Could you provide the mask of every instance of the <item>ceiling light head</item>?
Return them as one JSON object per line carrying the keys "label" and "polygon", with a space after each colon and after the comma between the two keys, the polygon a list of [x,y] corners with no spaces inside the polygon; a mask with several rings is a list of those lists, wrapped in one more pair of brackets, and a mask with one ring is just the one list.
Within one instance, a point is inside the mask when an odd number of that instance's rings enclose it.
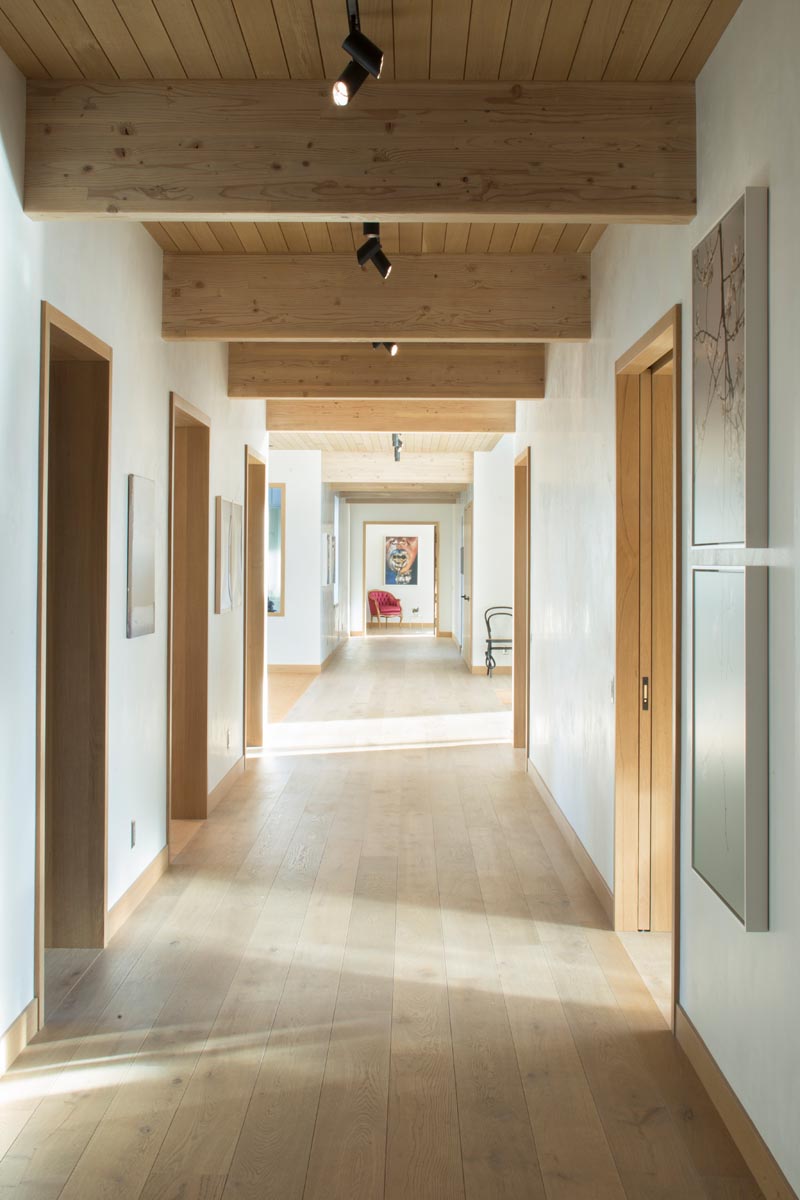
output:
{"label": "ceiling light head", "polygon": [[375,237],[369,237],[365,243],[357,250],[357,260],[360,267],[364,270],[368,263],[373,260],[381,249],[379,240]]}
{"label": "ceiling light head", "polygon": [[384,280],[387,279],[392,269],[392,265],[382,250],[379,239],[372,235],[357,251],[357,261],[363,271],[371,261]]}
{"label": "ceiling light head", "polygon": [[333,86],[332,92],[334,103],[341,107],[347,106],[352,98],[358,91],[369,76],[369,72],[357,62],[351,61],[347,66]]}
{"label": "ceiling light head", "polygon": [[373,349],[384,348],[391,357],[397,356],[398,350],[398,344],[391,342],[373,342],[372,345]]}
{"label": "ceiling light head", "polygon": [[371,256],[371,260],[376,269],[378,270],[384,280],[387,280],[392,270],[392,265],[378,244],[377,252]]}
{"label": "ceiling light head", "polygon": [[384,53],[368,37],[359,30],[352,30],[342,43],[342,48],[350,55],[351,59],[376,79],[380,78],[384,60]]}

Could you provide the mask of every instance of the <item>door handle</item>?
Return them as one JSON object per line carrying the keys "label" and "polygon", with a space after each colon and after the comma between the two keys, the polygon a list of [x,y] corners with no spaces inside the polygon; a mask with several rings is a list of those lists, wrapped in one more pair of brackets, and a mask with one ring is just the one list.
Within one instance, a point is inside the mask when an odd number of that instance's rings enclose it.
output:
{"label": "door handle", "polygon": [[649,711],[650,690],[649,677],[642,677],[642,707],[643,711]]}
{"label": "door handle", "polygon": [[470,597],[466,595],[462,594],[461,597],[464,600],[469,602],[470,601]]}

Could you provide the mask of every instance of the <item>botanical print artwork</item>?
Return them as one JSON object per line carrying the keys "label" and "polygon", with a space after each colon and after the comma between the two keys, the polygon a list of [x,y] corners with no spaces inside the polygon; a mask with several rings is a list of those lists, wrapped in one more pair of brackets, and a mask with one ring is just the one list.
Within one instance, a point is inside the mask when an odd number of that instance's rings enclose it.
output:
{"label": "botanical print artwork", "polygon": [[745,200],[743,196],[693,252],[693,374],[694,396],[694,544],[743,543],[745,530],[745,242]]}
{"label": "botanical print artwork", "polygon": [[418,577],[418,537],[412,537],[392,536],[385,539],[385,585],[417,585]]}

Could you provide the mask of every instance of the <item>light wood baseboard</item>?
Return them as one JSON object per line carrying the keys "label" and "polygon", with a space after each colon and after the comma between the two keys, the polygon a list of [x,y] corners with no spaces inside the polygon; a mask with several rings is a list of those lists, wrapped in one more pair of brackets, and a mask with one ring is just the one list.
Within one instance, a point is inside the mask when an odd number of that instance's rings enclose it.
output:
{"label": "light wood baseboard", "polygon": [[320,664],[268,664],[268,674],[307,674],[316,675],[321,673],[322,668]]}
{"label": "light wood baseboard", "polygon": [[335,658],[341,650],[344,645],[346,644],[347,638],[341,638],[334,649],[323,662],[321,668],[323,672],[331,666]]}
{"label": "light wood baseboard", "polygon": [[25,1048],[37,1031],[38,1011],[38,1000],[34,997],[0,1038],[0,1076],[4,1074],[18,1056]]}
{"label": "light wood baseboard", "polygon": [[[505,665],[501,666],[496,666],[493,673],[496,675],[510,676],[512,673],[512,667],[509,665]],[[471,669],[472,674],[477,675],[486,675],[486,669],[485,664],[481,665],[473,665]]]}
{"label": "light wood baseboard", "polygon": [[446,638],[451,639],[453,636],[452,632],[440,629],[437,633],[437,637],[442,638]]}
{"label": "light wood baseboard", "polygon": [[168,870],[169,860],[169,847],[165,845],[138,877],[108,912],[106,927],[107,942],[112,938],[138,906],[157,881]]}
{"label": "light wood baseboard", "polygon": [[348,636],[352,638],[365,636],[363,630],[352,630]]}
{"label": "light wood baseboard", "polygon": [[528,759],[527,765],[529,774],[545,805],[566,841],[597,898],[608,920],[610,929],[614,927],[614,899],[613,894],[579,837],[532,761]]}
{"label": "light wood baseboard", "polygon": [[207,816],[212,812],[227,794],[240,775],[244,772],[246,763],[245,756],[241,756],[233,765],[214,788],[208,793],[207,810]]}
{"label": "light wood baseboard", "polygon": [[692,1065],[751,1172],[768,1200],[799,1200],[765,1142],[697,1030],[681,1006],[677,1004],[675,1035],[684,1052]]}

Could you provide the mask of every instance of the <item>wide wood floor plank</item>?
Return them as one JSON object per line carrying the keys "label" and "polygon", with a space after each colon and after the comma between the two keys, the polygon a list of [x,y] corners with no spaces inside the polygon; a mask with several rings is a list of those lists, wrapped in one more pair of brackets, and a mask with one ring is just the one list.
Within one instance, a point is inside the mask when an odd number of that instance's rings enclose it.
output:
{"label": "wide wood floor plank", "polygon": [[[407,814],[402,824],[398,865],[396,947],[392,1031],[389,1118],[385,1188],[386,1200],[463,1200],[464,1193],[446,971],[433,834],[433,821],[429,812]],[[437,787],[440,773],[433,768],[432,786]]]}
{"label": "wide wood floor plank", "polygon": [[310,903],[230,1169],[224,1196],[285,1200],[302,1197],[350,917],[361,846],[359,841],[336,840],[327,844]]}
{"label": "wide wood floor plank", "polygon": [[437,838],[436,851],[447,972],[465,1189],[468,1200],[479,1200],[491,1196],[545,1199],[545,1194],[486,917],[469,841],[442,845]]}
{"label": "wide wood floor plank", "polygon": [[397,877],[397,858],[360,858],[348,935],[304,1194],[307,1200],[369,1200],[383,1193],[391,1036]]}

